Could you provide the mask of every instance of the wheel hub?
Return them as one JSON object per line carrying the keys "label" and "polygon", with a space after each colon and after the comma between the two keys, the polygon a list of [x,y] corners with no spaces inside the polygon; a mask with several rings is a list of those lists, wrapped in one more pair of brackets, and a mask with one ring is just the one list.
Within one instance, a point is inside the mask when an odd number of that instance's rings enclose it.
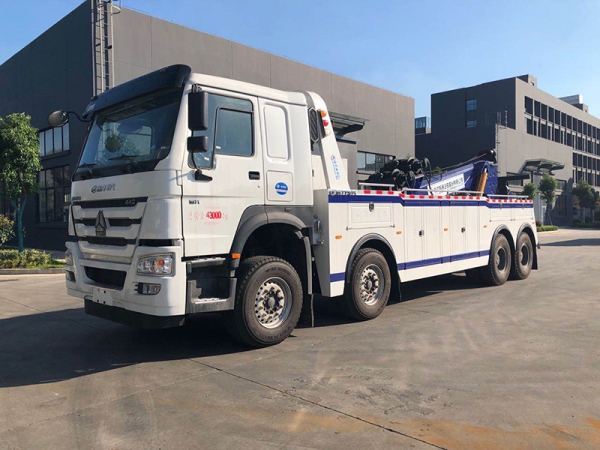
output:
{"label": "wheel hub", "polygon": [[255,296],[255,315],[259,323],[266,328],[275,328],[285,321],[289,315],[291,308],[291,291],[288,284],[282,278],[272,278],[265,281],[259,288]]}
{"label": "wheel hub", "polygon": [[360,289],[360,298],[368,305],[372,305],[378,302],[382,295],[383,291],[383,274],[380,268],[374,265],[370,265],[365,268],[361,274]]}

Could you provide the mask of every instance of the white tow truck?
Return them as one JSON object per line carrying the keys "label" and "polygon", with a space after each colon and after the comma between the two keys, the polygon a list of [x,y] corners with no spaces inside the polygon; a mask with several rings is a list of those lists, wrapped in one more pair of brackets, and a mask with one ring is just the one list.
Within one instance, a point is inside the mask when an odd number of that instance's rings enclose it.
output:
{"label": "white tow truck", "polygon": [[[537,265],[535,216],[529,199],[486,192],[487,171],[496,167],[489,161],[481,172],[417,177],[409,187],[373,183],[362,190],[350,189],[326,105],[318,93],[287,92],[233,80],[192,73],[188,66],[176,65],[142,76],[94,97],[81,117],[90,124],[79,164],[73,175],[66,260],[67,293],[84,299],[87,314],[142,328],[163,328],[183,325],[189,314],[222,311],[231,334],[251,347],[278,344],[289,336],[301,318],[312,321],[312,294],[336,298],[345,313],[358,321],[378,317],[390,298],[398,301],[402,282],[465,270],[470,277],[492,285],[502,285],[509,277],[524,280]],[[69,121],[69,111],[57,111],[49,116],[50,125],[59,126]],[[475,180],[470,190],[466,179]]]}

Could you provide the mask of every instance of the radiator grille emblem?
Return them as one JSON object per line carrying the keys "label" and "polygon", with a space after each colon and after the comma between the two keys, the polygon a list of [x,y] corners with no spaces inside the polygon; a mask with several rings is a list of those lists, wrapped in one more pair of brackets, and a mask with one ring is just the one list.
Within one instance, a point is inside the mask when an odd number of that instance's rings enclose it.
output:
{"label": "radiator grille emblem", "polygon": [[105,237],[106,235],[106,230],[108,226],[102,210],[100,210],[96,218],[95,226],[95,230],[96,236],[101,237]]}

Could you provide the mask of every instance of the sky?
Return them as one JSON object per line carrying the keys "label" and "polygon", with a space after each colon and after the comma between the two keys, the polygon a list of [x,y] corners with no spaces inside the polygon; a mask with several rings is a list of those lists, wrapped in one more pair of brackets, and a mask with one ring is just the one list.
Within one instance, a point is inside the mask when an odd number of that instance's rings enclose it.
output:
{"label": "sky", "polygon": [[[538,87],[558,97],[581,93],[592,114],[600,117],[600,35],[597,28],[600,15],[600,1],[506,0],[499,2],[488,0],[448,0],[444,1],[416,0],[331,0],[327,1],[283,0],[221,0],[217,1],[191,0],[122,0],[122,6],[130,8],[361,81],[415,98],[415,117],[430,115],[430,94],[529,73],[538,79]],[[81,3],[77,0],[29,0],[13,3],[0,14],[0,64],[6,60]]]}

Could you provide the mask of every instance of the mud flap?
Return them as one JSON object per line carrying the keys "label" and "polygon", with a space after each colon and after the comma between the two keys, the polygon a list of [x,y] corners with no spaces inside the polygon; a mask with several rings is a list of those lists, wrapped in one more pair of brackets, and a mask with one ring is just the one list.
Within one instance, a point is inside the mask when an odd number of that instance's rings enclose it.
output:
{"label": "mud flap", "polygon": [[304,295],[302,309],[298,324],[299,325],[310,328],[314,327],[314,317],[313,298],[313,294]]}

